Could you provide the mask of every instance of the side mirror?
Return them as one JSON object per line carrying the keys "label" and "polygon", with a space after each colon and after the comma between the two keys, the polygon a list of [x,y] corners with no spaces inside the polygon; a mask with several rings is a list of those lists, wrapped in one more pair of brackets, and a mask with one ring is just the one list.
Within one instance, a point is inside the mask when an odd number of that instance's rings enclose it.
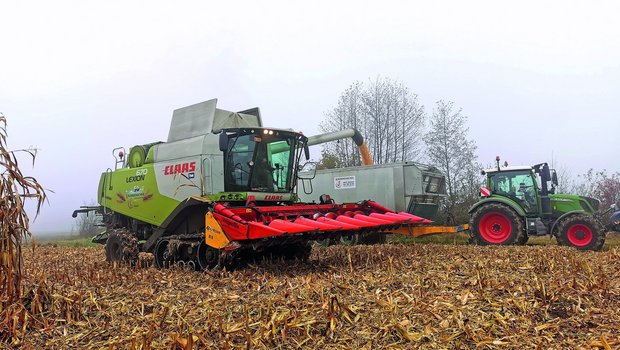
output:
{"label": "side mirror", "polygon": [[219,147],[220,151],[224,152],[228,150],[228,144],[229,140],[228,136],[226,132],[221,132],[219,138]]}
{"label": "side mirror", "polygon": [[305,144],[304,147],[304,152],[306,160],[309,160],[310,158],[310,153],[309,148],[307,144]]}
{"label": "side mirror", "polygon": [[310,180],[315,178],[316,174],[316,162],[307,162],[300,166],[299,169],[298,174],[298,178],[304,180]]}
{"label": "side mirror", "polygon": [[557,186],[558,184],[558,179],[557,174],[554,169],[554,171],[552,173],[551,179],[552,177],[552,183]]}

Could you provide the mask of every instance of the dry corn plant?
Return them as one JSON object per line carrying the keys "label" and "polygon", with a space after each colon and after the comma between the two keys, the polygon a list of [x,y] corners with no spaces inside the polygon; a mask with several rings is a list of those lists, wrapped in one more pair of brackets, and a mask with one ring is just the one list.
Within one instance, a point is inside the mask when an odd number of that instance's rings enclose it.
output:
{"label": "dry corn plant", "polygon": [[24,205],[24,199],[31,198],[37,202],[37,216],[46,196],[45,191],[33,177],[24,176],[19,168],[16,153],[23,153],[29,154],[34,162],[36,152],[32,150],[25,150],[9,151],[7,145],[6,118],[0,112],[0,244],[0,324],[4,324],[10,316],[10,307],[19,300],[21,293],[22,259],[22,243],[24,239],[30,236],[29,227],[29,220]]}

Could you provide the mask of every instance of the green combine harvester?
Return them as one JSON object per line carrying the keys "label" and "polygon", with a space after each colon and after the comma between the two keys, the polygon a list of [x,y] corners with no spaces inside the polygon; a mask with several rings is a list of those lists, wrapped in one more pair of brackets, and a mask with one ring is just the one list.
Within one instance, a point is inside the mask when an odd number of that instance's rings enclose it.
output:
{"label": "green combine harvester", "polygon": [[167,141],[133,146],[127,155],[123,148],[114,149],[116,167],[101,174],[97,194],[99,206],[78,208],[73,214],[95,212],[102,217],[106,230],[94,238],[94,242],[105,244],[107,261],[135,262],[140,252],[153,253],[157,266],[164,267],[174,264],[186,264],[202,270],[259,255],[304,259],[310,254],[310,241],[354,237],[374,237],[378,234],[402,230],[412,234],[418,226],[427,226],[431,221],[403,211],[395,212],[371,200],[339,204],[330,199],[329,195],[317,196],[318,202],[301,202],[297,194],[301,158],[309,159],[309,144],[317,144],[347,137],[353,138],[363,154],[370,155],[360,134],[352,129],[307,138],[301,133],[290,130],[263,127],[259,108],[235,112],[217,109],[215,99],[174,111]]}

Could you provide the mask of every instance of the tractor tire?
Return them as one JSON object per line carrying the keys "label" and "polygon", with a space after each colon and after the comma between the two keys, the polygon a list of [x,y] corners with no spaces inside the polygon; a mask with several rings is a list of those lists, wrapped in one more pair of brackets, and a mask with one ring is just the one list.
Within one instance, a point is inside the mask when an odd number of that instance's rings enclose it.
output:
{"label": "tractor tire", "polygon": [[605,243],[605,232],[593,217],[586,215],[579,214],[577,215],[572,215],[565,218],[558,224],[557,239],[559,245],[566,246],[572,246],[580,250],[589,250],[600,251]]}
{"label": "tractor tire", "polygon": [[517,242],[516,241],[516,245],[524,245],[528,242],[529,238],[529,235],[526,233],[522,235],[521,239]]}
{"label": "tractor tire", "polygon": [[133,233],[125,228],[113,230],[108,236],[105,247],[106,255],[106,261],[111,262],[119,262],[132,265],[137,262],[139,253],[137,239]]}
{"label": "tractor tire", "polygon": [[502,204],[492,203],[480,206],[472,215],[470,220],[471,242],[478,245],[509,245],[518,244],[527,240],[527,236],[522,218],[512,209]]}

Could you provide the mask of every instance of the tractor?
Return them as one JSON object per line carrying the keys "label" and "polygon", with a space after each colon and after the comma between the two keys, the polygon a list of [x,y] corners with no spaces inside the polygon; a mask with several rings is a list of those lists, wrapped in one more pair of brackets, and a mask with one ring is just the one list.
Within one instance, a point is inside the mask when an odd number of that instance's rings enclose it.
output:
{"label": "tractor", "polygon": [[486,178],[486,185],[480,189],[481,200],[470,208],[470,231],[472,243],[482,245],[524,245],[530,236],[554,235],[560,245],[574,247],[580,250],[601,250],[605,241],[605,230],[599,220],[600,201],[593,198],[570,194],[556,194],[555,189],[558,184],[556,172],[550,169],[546,162],[532,166],[505,166],[500,169],[500,158],[496,157],[497,167],[482,171]]}

